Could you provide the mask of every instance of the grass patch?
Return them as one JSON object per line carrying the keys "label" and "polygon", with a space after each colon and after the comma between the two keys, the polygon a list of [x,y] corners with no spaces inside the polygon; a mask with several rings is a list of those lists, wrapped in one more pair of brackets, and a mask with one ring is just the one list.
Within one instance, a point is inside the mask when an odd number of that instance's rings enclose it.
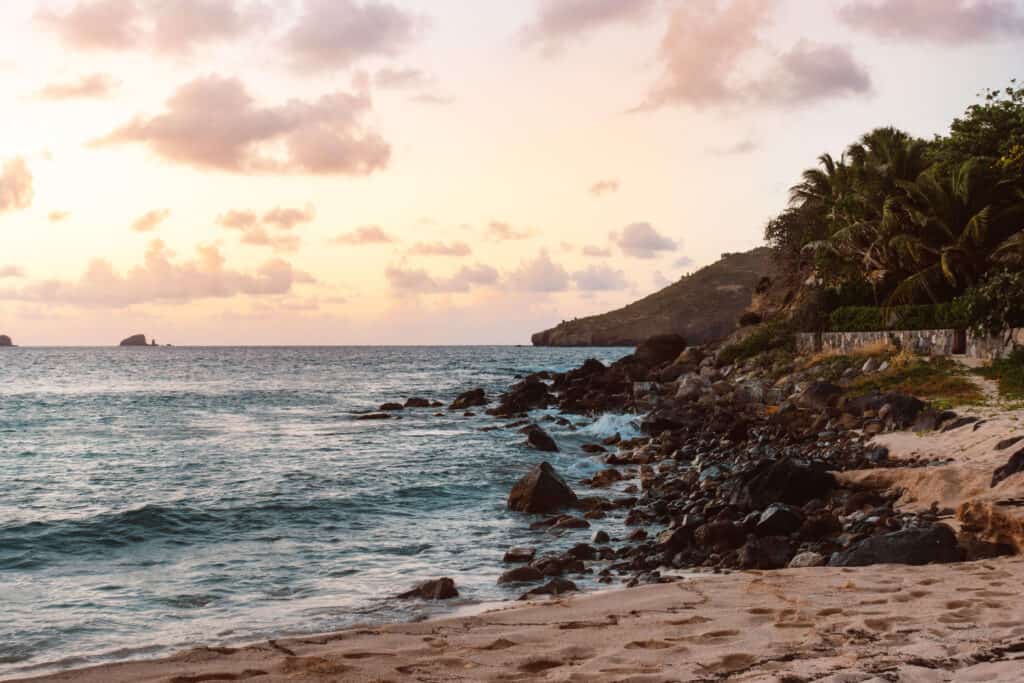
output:
{"label": "grass patch", "polygon": [[850,383],[850,388],[855,394],[864,395],[876,392],[882,393],[893,392],[906,393],[931,402],[937,407],[946,408],[961,405],[975,405],[984,402],[984,395],[980,388],[968,377],[966,368],[948,358],[935,358],[929,361],[919,358],[901,357],[896,358],[893,366],[885,371],[859,377]]}
{"label": "grass patch", "polygon": [[796,338],[793,329],[785,324],[772,322],[763,325],[741,341],[723,348],[718,355],[718,364],[722,366],[729,365],[742,361],[770,352],[778,352],[775,356],[795,354],[796,347]]}
{"label": "grass patch", "polygon": [[1017,348],[1008,358],[994,361],[989,367],[982,368],[976,371],[980,375],[988,379],[998,381],[1000,396],[1004,399],[1012,401],[1024,401],[1024,348]]}

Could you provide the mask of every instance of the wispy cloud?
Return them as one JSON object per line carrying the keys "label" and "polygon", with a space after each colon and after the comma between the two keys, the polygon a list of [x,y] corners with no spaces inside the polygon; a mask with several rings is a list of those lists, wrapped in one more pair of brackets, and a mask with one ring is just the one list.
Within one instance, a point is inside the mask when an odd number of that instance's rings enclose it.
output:
{"label": "wispy cloud", "polygon": [[153,210],[148,212],[139,218],[132,224],[131,229],[136,232],[144,233],[153,231],[160,225],[170,217],[171,213],[170,209],[163,209],[161,210]]}
{"label": "wispy cloud", "polygon": [[121,84],[108,74],[97,74],[85,75],[74,81],[62,83],[52,83],[45,86],[36,93],[37,99],[55,101],[79,99],[97,99],[109,97]]}
{"label": "wispy cloud", "polygon": [[569,42],[581,39],[609,25],[639,22],[651,16],[657,5],[656,0],[542,0],[537,18],[521,30],[520,37],[525,45],[539,47],[544,53],[551,55],[558,52]]}
{"label": "wispy cloud", "polygon": [[535,235],[533,231],[514,228],[511,224],[499,221],[493,221],[489,223],[486,233],[487,238],[494,241],[516,241],[529,239]]}
{"label": "wispy cloud", "polygon": [[591,194],[597,197],[600,197],[617,192],[620,188],[620,182],[616,179],[607,179],[596,182],[592,185],[589,190]]}
{"label": "wispy cloud", "polygon": [[1024,36],[1024,12],[1019,4],[1005,0],[855,0],[844,5],[839,9],[839,17],[851,27],[890,39],[913,39],[945,44],[967,44]]}
{"label": "wispy cloud", "polygon": [[361,227],[352,232],[339,234],[330,241],[335,244],[352,245],[365,245],[386,244],[396,242],[394,238],[380,227],[375,225],[371,225]]}
{"label": "wispy cloud", "polygon": [[0,213],[29,208],[34,198],[33,175],[23,158],[15,158],[4,163],[3,167],[0,171]]}
{"label": "wispy cloud", "polygon": [[455,242],[448,244],[440,242],[432,242],[430,243],[417,243],[409,249],[409,254],[413,255],[434,256],[446,256],[463,257],[468,256],[473,252],[467,243],[461,242]]}

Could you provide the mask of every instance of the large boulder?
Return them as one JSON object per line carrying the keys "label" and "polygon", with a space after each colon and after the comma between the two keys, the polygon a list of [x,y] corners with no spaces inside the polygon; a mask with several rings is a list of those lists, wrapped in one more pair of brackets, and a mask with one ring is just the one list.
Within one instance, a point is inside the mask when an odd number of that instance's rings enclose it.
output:
{"label": "large boulder", "polygon": [[120,346],[124,347],[141,346],[148,346],[149,344],[147,341],[146,336],[142,334],[139,334],[128,337],[120,342]]}
{"label": "large boulder", "polygon": [[533,589],[520,596],[519,600],[527,600],[533,597],[544,595],[551,595],[555,596],[578,591],[576,584],[569,580],[561,578],[554,578],[542,586]]}
{"label": "large boulder", "polygon": [[634,359],[638,362],[650,366],[658,366],[675,360],[687,347],[687,342],[681,335],[675,334],[655,335],[638,345],[634,354]]}
{"label": "large boulder", "polygon": [[527,445],[536,450],[544,452],[559,452],[559,448],[553,438],[538,426],[534,425],[526,430],[527,441]]}
{"label": "large boulder", "polygon": [[1020,472],[1024,471],[1024,448],[1011,456],[1006,464],[996,469],[993,474],[990,486],[994,487],[1001,482],[1011,476]]}
{"label": "large boulder", "polygon": [[775,503],[784,503],[788,505],[801,506],[814,499],[826,499],[831,491],[836,488],[836,481],[833,475],[822,467],[803,463],[788,459],[777,461],[764,461],[758,464],[744,484],[733,496],[733,503],[753,509],[763,509]]}
{"label": "large boulder", "polygon": [[444,600],[454,598],[459,596],[453,579],[447,577],[443,577],[438,579],[427,581],[418,585],[411,590],[398,595],[397,598],[404,599]]}
{"label": "large boulder", "polygon": [[514,511],[536,514],[550,513],[566,507],[572,507],[578,504],[577,496],[549,463],[544,462],[535,467],[515,484],[510,493],[508,500],[508,508]]}
{"label": "large boulder", "polygon": [[826,382],[814,382],[807,387],[799,398],[799,404],[806,409],[817,411],[825,411],[835,406],[843,391],[839,386]]}
{"label": "large boulder", "polygon": [[478,388],[460,394],[449,407],[450,410],[464,410],[473,407],[483,406],[487,404],[487,400],[485,392],[483,388]]}
{"label": "large boulder", "polygon": [[928,528],[916,528],[868,538],[848,550],[835,554],[829,562],[829,566],[848,567],[865,566],[877,564],[923,565],[933,563],[948,563],[961,561],[962,555],[955,535],[949,527],[944,525],[938,525]]}
{"label": "large boulder", "polygon": [[527,412],[534,409],[545,408],[555,402],[555,398],[550,392],[547,385],[538,378],[531,376],[516,384],[505,394],[501,396],[499,406],[490,412],[497,416],[508,417]]}
{"label": "large boulder", "polygon": [[12,338],[7,335],[0,335],[0,347],[9,347],[13,346]]}

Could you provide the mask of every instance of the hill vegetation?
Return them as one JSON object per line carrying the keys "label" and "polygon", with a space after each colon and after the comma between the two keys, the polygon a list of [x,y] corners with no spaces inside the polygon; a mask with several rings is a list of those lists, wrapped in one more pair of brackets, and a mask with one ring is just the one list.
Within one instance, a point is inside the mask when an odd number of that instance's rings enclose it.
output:
{"label": "hill vegetation", "polygon": [[774,274],[775,266],[772,249],[759,248],[745,253],[725,254],[719,261],[698,271],[647,297],[618,310],[601,315],[564,322],[552,329],[533,335],[533,344],[540,346],[634,346],[653,336],[671,333],[681,334],[692,343],[703,343],[728,336],[736,327],[738,320],[749,307],[759,284]]}

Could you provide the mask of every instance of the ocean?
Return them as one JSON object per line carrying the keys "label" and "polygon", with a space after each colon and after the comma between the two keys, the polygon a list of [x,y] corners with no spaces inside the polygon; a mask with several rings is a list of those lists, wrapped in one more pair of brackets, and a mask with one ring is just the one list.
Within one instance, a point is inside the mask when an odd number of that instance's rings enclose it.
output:
{"label": "ocean", "polygon": [[[635,434],[636,416],[569,417],[573,428],[542,422],[563,449],[558,455],[529,450],[516,429],[483,430],[509,422],[437,409],[405,410],[400,420],[358,421],[354,415],[416,396],[448,402],[464,390],[482,386],[493,398],[523,374],[540,370],[568,370],[591,356],[610,363],[631,349],[549,349],[522,347],[160,348],[0,348],[0,677],[23,676],[111,661],[163,656],[191,646],[244,643],[270,637],[332,631],[356,625],[413,619],[518,596],[525,588],[495,585],[507,547],[532,544],[542,551],[563,549],[587,540],[597,528],[622,532],[618,516],[557,536],[528,529],[530,518],[506,511],[506,497],[513,483],[534,464],[549,459],[580,495],[590,493],[578,480],[603,468],[599,459],[584,455],[578,447],[617,432]],[[420,581],[442,576],[455,578],[461,597],[442,606],[393,599]]]}

